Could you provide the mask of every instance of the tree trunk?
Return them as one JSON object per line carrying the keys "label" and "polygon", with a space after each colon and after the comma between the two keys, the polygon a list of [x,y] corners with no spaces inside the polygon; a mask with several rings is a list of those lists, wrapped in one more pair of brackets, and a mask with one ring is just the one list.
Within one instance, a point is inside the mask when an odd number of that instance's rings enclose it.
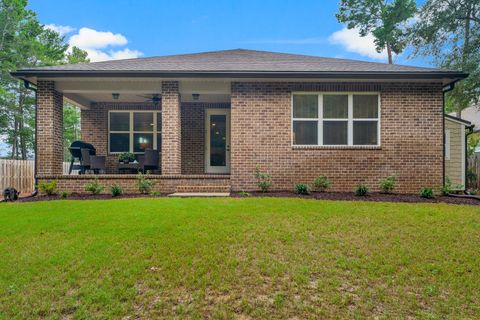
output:
{"label": "tree trunk", "polygon": [[389,43],[387,43],[386,46],[387,47],[388,61],[389,64],[393,64],[392,52],[391,47]]}

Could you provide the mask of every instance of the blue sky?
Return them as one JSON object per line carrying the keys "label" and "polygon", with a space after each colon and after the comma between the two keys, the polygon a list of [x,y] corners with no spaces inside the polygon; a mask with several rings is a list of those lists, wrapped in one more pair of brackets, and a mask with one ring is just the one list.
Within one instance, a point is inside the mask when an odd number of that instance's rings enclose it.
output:
{"label": "blue sky", "polygon": [[[207,0],[166,1],[142,0],[108,0],[98,1],[30,0],[29,7],[37,13],[41,22],[64,33],[67,41],[88,51],[92,60],[101,60],[174,54],[240,48],[284,52],[385,62],[385,54],[376,54],[371,39],[360,38],[354,30],[346,30],[335,18],[338,2],[334,0],[255,0],[217,1]],[[429,66],[423,59],[408,60],[408,53],[395,58],[397,63],[414,65]]]}

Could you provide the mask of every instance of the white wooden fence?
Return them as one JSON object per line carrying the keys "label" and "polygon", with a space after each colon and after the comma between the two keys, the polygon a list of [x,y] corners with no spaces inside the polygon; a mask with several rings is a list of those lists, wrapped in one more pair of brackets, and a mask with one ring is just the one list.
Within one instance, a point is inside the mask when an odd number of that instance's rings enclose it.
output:
{"label": "white wooden fence", "polygon": [[[34,178],[34,160],[8,160],[0,159],[0,192],[3,192],[4,188],[13,187],[19,191],[24,195],[33,192],[34,188],[35,179]],[[68,174],[70,162],[63,162],[63,173]]]}

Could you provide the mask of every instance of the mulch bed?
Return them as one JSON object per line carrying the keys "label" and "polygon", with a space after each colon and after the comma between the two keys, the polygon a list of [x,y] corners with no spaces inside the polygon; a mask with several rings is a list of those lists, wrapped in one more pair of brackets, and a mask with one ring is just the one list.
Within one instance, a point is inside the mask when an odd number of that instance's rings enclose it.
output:
{"label": "mulch bed", "polygon": [[[357,196],[352,193],[354,192],[349,193],[345,192],[314,192],[309,195],[299,195],[292,192],[270,192],[266,193],[258,192],[251,192],[249,197],[287,197],[308,199],[325,200],[363,201],[384,202],[422,203],[446,203],[453,204],[476,205],[480,205],[480,199],[465,198],[446,196],[437,196],[432,199],[426,199],[414,194],[393,194],[371,193],[366,196]],[[232,197],[242,197],[241,193],[232,193]]]}
{"label": "mulch bed", "polygon": [[145,194],[125,194],[115,197],[110,196],[112,195],[106,194],[93,195],[89,194],[83,194],[71,193],[68,197],[64,199],[59,196],[61,195],[47,196],[24,197],[18,199],[18,202],[32,202],[41,201],[64,200],[104,200],[117,199],[140,198],[157,198],[165,195],[157,196],[152,196]]}
{"label": "mulch bed", "polygon": [[[426,199],[414,194],[393,194],[371,193],[364,197],[356,196],[352,193],[342,192],[314,192],[309,195],[299,195],[295,193],[283,191],[285,192],[270,192],[266,193],[258,192],[249,192],[250,197],[279,197],[296,198],[322,200],[364,201],[383,202],[421,203],[444,203],[470,205],[480,205],[480,199],[445,196],[438,196],[432,199]],[[153,196],[141,194],[125,194],[114,198],[110,195],[106,194],[95,195],[85,194],[78,194],[74,193],[69,195],[67,199],[62,199],[59,195],[53,196],[47,196],[25,197],[19,199],[18,202],[50,201],[53,200],[102,200],[117,199],[140,198],[155,198],[167,196],[165,193],[160,196]],[[237,198],[242,197],[241,193],[232,193],[230,197]]]}

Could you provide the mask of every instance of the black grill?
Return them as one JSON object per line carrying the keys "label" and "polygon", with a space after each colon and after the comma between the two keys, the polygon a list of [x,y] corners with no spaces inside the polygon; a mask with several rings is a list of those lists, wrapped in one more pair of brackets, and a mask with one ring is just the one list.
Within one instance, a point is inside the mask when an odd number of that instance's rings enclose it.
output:
{"label": "black grill", "polygon": [[81,163],[82,162],[81,149],[89,149],[90,155],[95,155],[96,153],[96,149],[90,144],[83,141],[74,141],[69,148],[70,154],[71,152],[72,157],[70,165],[69,174],[70,174],[72,170],[77,169],[81,169],[81,166],[75,165],[74,164],[75,160],[77,160]]}

